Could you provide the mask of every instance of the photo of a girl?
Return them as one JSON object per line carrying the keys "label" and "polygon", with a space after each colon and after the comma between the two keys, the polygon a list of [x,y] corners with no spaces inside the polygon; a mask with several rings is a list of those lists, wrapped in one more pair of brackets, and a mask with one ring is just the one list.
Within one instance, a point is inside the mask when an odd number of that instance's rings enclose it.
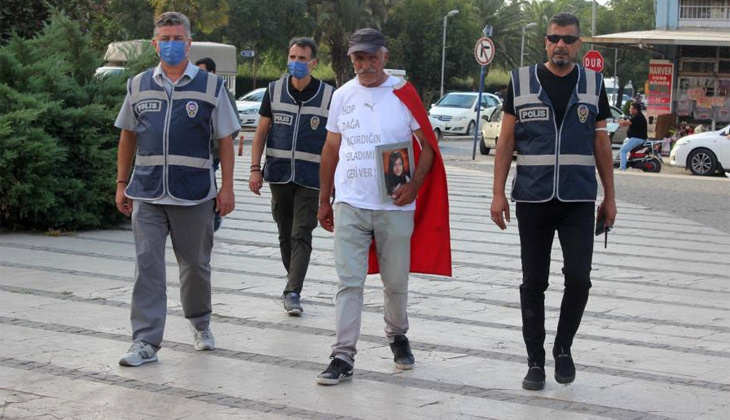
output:
{"label": "photo of a girl", "polygon": [[386,152],[388,165],[387,164],[386,181],[386,190],[388,195],[392,195],[400,186],[410,181],[408,164],[407,149],[401,149],[396,151]]}
{"label": "photo of a girl", "polygon": [[416,166],[413,151],[413,145],[411,141],[403,141],[405,142],[390,143],[376,146],[376,156],[378,175],[378,182],[382,203],[391,203],[395,200],[393,196],[399,187],[411,181]]}

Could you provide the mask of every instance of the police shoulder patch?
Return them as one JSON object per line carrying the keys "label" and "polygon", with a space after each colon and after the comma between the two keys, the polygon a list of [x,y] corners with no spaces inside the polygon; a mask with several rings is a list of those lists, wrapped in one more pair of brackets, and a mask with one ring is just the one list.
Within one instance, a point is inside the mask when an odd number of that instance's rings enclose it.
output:
{"label": "police shoulder patch", "polygon": [[536,107],[523,108],[519,110],[519,122],[544,121],[549,121],[549,108],[545,106],[538,106]]}

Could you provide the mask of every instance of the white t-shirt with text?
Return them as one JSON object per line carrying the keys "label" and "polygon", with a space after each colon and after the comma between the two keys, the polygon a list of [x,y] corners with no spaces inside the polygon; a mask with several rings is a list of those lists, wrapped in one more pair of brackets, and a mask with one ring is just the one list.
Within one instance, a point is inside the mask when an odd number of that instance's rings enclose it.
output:
{"label": "white t-shirt with text", "polygon": [[362,86],[356,78],[343,85],[333,93],[327,125],[327,131],[341,134],[341,142],[339,152],[339,161],[335,173],[335,202],[344,202],[354,207],[371,210],[391,210],[410,211],[415,210],[415,202],[404,206],[398,206],[392,203],[382,203],[379,190],[379,178],[375,155],[376,145],[410,141],[414,131],[420,127],[404,103],[393,92],[394,86],[401,82],[398,78],[390,76],[381,86],[369,88]]}

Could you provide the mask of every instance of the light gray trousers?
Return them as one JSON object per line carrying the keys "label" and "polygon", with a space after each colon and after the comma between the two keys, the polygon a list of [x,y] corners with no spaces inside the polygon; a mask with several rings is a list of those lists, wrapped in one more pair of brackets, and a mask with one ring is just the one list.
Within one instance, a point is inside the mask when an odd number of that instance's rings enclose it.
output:
{"label": "light gray trousers", "polygon": [[344,203],[336,203],[335,208],[335,235],[334,248],[336,269],[340,282],[336,300],[336,323],[337,341],[332,347],[332,355],[354,365],[357,341],[360,333],[363,304],[363,289],[367,274],[369,249],[374,236],[376,243],[377,255],[381,277],[384,287],[384,305],[385,333],[391,342],[396,335],[405,335],[408,330],[407,305],[408,289],[408,277],[410,269],[410,241],[414,225],[414,211],[379,211],[360,209]]}
{"label": "light gray trousers", "polygon": [[197,330],[203,330],[209,326],[212,309],[211,294],[211,276],[210,259],[213,242],[213,220],[215,200],[192,206],[160,205],[134,201],[132,221],[136,253],[135,283],[132,296],[131,319],[134,340],[141,340],[159,348],[162,343],[167,309],[165,247],[168,234],[171,236],[173,248],[180,268],[180,299],[185,316]]}

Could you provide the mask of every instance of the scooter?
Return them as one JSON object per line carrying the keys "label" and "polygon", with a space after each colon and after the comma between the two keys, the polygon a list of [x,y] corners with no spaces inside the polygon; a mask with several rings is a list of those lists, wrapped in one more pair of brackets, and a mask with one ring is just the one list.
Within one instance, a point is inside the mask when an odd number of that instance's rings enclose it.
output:
{"label": "scooter", "polygon": [[[638,146],[630,151],[627,161],[627,168],[633,168],[640,169],[645,172],[659,173],[661,170],[663,162],[661,155],[657,152],[655,144],[656,145],[662,142],[660,141],[647,141],[642,145]],[[614,168],[620,168],[620,156],[617,154],[614,158]]]}

